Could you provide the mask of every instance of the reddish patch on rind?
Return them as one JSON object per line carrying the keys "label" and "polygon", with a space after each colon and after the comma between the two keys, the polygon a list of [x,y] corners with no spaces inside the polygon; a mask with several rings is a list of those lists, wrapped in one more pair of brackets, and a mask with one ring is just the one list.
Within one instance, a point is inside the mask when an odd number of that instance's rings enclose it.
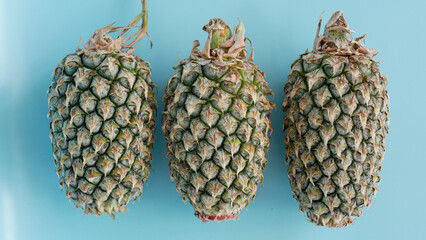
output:
{"label": "reddish patch on rind", "polygon": [[224,221],[239,220],[239,216],[238,214],[223,216],[212,216],[204,214],[203,214],[196,212],[195,215],[198,218],[204,223],[211,221],[212,222],[220,222]]}

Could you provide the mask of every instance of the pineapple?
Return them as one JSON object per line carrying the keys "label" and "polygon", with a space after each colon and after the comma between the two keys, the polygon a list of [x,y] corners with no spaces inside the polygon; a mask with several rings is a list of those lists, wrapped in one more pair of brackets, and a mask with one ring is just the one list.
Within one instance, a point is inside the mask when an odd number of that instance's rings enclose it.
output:
{"label": "pineapple", "polygon": [[[153,90],[155,86],[151,80],[150,65],[132,53],[136,50],[132,47],[146,34],[147,22],[146,1],[143,0],[143,12],[133,20],[128,27],[112,27],[112,24],[96,31],[87,43],[84,49],[77,48],[76,52],[68,55],[60,61],[53,74],[53,80],[48,92],[48,98],[51,138],[55,165],[61,188],[65,188],[67,198],[71,200],[77,208],[82,208],[85,214],[103,215],[107,213],[114,219],[114,213],[124,212],[129,201],[137,199],[142,193],[143,184],[147,181],[152,158],[150,150],[153,146],[153,133],[155,126],[156,104]],[[134,28],[142,17],[143,24],[139,31],[131,37],[123,39],[130,28]],[[106,34],[122,30],[117,39],[113,39]],[[136,38],[129,45],[123,45],[137,34]]]}
{"label": "pineapple", "polygon": [[319,226],[336,227],[343,227],[353,224],[354,219],[360,216],[364,207],[369,207],[373,198],[378,190],[377,186],[380,180],[379,174],[385,151],[385,136],[388,132],[389,114],[388,102],[389,98],[386,90],[387,78],[380,74],[378,63],[372,59],[378,52],[366,48],[361,42],[365,36],[352,40],[351,35],[353,31],[349,29],[341,11],[334,13],[325,27],[324,36],[318,36],[321,20],[319,24],[313,51],[303,54],[293,64],[284,89],[285,97],[283,108],[285,115],[284,124],[286,151],[286,160],[293,197],[299,202],[301,211],[306,214],[310,221]]}
{"label": "pineapple", "polygon": [[163,130],[167,144],[171,179],[176,183],[176,188],[184,202],[189,201],[195,210],[195,216],[204,222],[209,221],[218,222],[239,219],[239,213],[256,196],[257,184],[263,181],[262,171],[267,161],[265,154],[269,146],[269,134],[271,130],[270,113],[274,106],[267,97],[272,93],[268,87],[263,73],[253,63],[253,50],[247,60],[245,29],[241,21],[232,33],[227,24],[222,19],[214,18],[203,28],[209,35],[203,51],[198,50],[199,42],[195,41],[189,58],[179,63],[167,85],[164,96],[165,108],[163,112]]}

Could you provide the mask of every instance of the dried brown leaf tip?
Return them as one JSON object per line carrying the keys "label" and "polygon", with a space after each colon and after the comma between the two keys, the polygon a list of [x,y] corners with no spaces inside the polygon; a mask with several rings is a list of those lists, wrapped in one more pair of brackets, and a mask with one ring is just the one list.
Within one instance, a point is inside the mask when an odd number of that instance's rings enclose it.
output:
{"label": "dried brown leaf tip", "polygon": [[322,36],[318,36],[321,25],[322,19],[321,15],[319,22],[316,37],[314,43],[314,52],[326,52],[331,54],[342,55],[370,55],[375,56],[378,52],[372,49],[367,49],[364,44],[361,43],[367,35],[364,35],[354,40],[352,39],[351,34],[355,32],[350,29],[343,15],[342,11],[336,11],[332,16],[328,22],[325,27],[324,33]]}
{"label": "dried brown leaf tip", "polygon": [[[142,12],[131,21],[127,27],[112,27],[115,23],[109,25],[100,29],[96,30],[92,36],[85,45],[83,49],[91,51],[96,50],[115,51],[119,51],[127,54],[132,55],[137,48],[133,46],[142,39],[146,35],[149,37],[147,33],[148,19],[147,4],[146,0],[141,0],[142,4]],[[129,30],[137,27],[141,27],[135,33],[128,37],[126,36],[129,34]],[[115,39],[108,35],[106,35],[110,33],[121,31],[118,37]],[[142,25],[136,25],[142,19]],[[76,51],[80,51],[80,43]],[[133,40],[128,45],[124,45],[131,40]]]}
{"label": "dried brown leaf tip", "polygon": [[242,60],[250,62],[254,60],[253,51],[253,47],[251,47],[251,53],[247,60],[244,60],[247,58],[246,41],[249,41],[252,46],[250,39],[245,37],[245,27],[240,19],[238,26],[235,26],[232,34],[229,27],[222,19],[218,18],[212,18],[208,24],[203,27],[203,30],[209,34],[208,38],[204,46],[203,50],[199,51],[197,47],[200,45],[198,41],[194,41],[194,45],[191,54],[191,58],[201,59],[199,58],[219,60],[219,62],[237,60]]}

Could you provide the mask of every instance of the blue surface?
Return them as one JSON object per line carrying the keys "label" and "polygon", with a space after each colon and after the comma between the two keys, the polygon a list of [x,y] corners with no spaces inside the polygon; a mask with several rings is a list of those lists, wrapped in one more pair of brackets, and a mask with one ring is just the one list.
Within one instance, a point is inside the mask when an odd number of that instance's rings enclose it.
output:
{"label": "blue surface", "polygon": [[[198,39],[203,43],[208,35],[200,29],[213,17],[221,17],[232,26],[237,25],[237,16],[242,19],[255,48],[255,61],[266,74],[269,85],[275,93],[274,101],[279,111],[272,113],[273,131],[264,182],[255,201],[241,215],[241,221],[220,223],[203,223],[193,216],[192,206],[183,203],[169,178],[168,160],[165,156],[166,147],[162,134],[159,114],[153,158],[153,169],[141,199],[130,205],[127,213],[118,215],[114,222],[107,216],[98,217],[85,215],[74,207],[60,190],[54,167],[49,135],[46,92],[51,81],[51,74],[59,60],[76,49],[80,36],[86,41],[96,29],[115,21],[124,26],[140,11],[140,1],[98,0],[76,0],[72,1],[46,0],[0,0],[0,240],[97,239],[328,239],[426,239],[426,183],[425,179],[426,159],[424,150],[426,143],[425,51],[426,28],[425,1],[336,1],[292,1],[216,0],[212,1],[192,0],[177,0],[149,1],[150,22],[149,31],[155,46],[151,51],[145,38],[136,54],[151,62],[153,70],[153,80],[159,88],[157,98],[160,111],[164,105],[161,101],[166,83],[171,75],[180,52],[181,59],[188,56],[193,40]],[[388,90],[390,94],[391,123],[379,192],[372,205],[354,225],[343,229],[330,229],[314,226],[299,212],[297,202],[292,198],[284,161],[285,155],[282,130],[283,115],[281,108],[283,97],[283,87],[292,62],[308,48],[312,48],[319,15],[326,8],[330,9],[323,15],[325,22],[335,10],[343,10],[350,27],[357,32],[355,37],[367,32],[366,46],[380,51],[376,59],[384,62],[380,70],[389,77]]]}

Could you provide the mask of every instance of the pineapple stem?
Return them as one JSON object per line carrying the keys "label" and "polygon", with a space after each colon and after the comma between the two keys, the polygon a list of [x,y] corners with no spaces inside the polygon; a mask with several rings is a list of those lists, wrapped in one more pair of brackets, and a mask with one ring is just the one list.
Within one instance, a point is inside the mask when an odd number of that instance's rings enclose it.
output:
{"label": "pineapple stem", "polygon": [[214,49],[219,47],[219,46],[227,41],[231,38],[231,31],[228,25],[221,19],[217,18],[212,18],[209,23],[203,27],[203,30],[211,34],[210,45],[210,49]]}
{"label": "pineapple stem", "polygon": [[129,44],[128,45],[123,47],[124,48],[130,48],[136,44],[139,41],[147,34],[148,20],[148,19],[147,0],[141,0],[142,6],[142,14],[141,12],[142,18],[142,23],[141,27],[139,31],[140,31],[136,38]]}
{"label": "pineapple stem", "polygon": [[314,43],[314,52],[318,51],[323,52],[332,53],[340,55],[370,55],[375,56],[378,52],[372,49],[368,49],[360,42],[367,36],[365,35],[354,40],[352,39],[351,34],[355,32],[349,28],[347,23],[343,15],[342,11],[338,11],[333,14],[328,22],[325,27],[324,33],[321,37],[318,34],[321,27],[321,22],[322,20],[321,13],[315,40]]}
{"label": "pineapple stem", "polygon": [[[84,48],[88,50],[96,50],[119,51],[123,51],[123,49],[129,49],[125,51],[128,54],[133,54],[137,47],[133,48],[134,45],[142,39],[146,35],[150,41],[151,40],[147,32],[148,23],[148,19],[147,0],[141,0],[142,6],[142,12],[135,17],[129,24],[127,27],[112,27],[113,23],[103,28],[96,30],[93,35],[85,45]],[[137,23],[142,19],[142,23],[139,30],[129,37],[125,38],[129,30],[138,27]],[[118,31],[122,31],[116,39],[113,39],[109,36],[107,34]],[[132,39],[134,40],[126,46],[125,44]],[[81,50],[79,45],[77,51]],[[152,41],[151,46],[152,48]]]}
{"label": "pineapple stem", "polygon": [[319,17],[319,21],[316,34],[315,36],[314,45],[313,49],[315,50],[318,49],[318,46],[320,38],[319,34],[320,32],[322,20],[322,16],[327,9],[325,10],[321,13]]}
{"label": "pineapple stem", "polygon": [[[212,59],[217,59],[221,65],[225,59],[227,60],[232,59],[237,59],[241,60],[247,57],[246,45],[246,41],[249,41],[251,44],[251,40],[245,37],[245,27],[240,19],[238,26],[235,26],[233,33],[227,24],[221,19],[217,18],[212,18],[208,24],[203,27],[203,30],[209,33],[208,39],[207,40],[202,51],[200,51],[196,48],[200,45],[198,41],[194,41],[194,45],[191,51],[191,56],[196,58],[196,55],[202,56],[203,58]],[[251,45],[251,53],[247,60],[249,62],[253,61],[254,55],[253,46]]]}
{"label": "pineapple stem", "polygon": [[332,16],[328,22],[325,27],[324,36],[325,37],[335,41],[336,43],[340,42],[342,43],[346,43],[352,41],[351,36],[351,34],[355,32],[349,28],[347,23],[343,15],[342,11],[336,11]]}

